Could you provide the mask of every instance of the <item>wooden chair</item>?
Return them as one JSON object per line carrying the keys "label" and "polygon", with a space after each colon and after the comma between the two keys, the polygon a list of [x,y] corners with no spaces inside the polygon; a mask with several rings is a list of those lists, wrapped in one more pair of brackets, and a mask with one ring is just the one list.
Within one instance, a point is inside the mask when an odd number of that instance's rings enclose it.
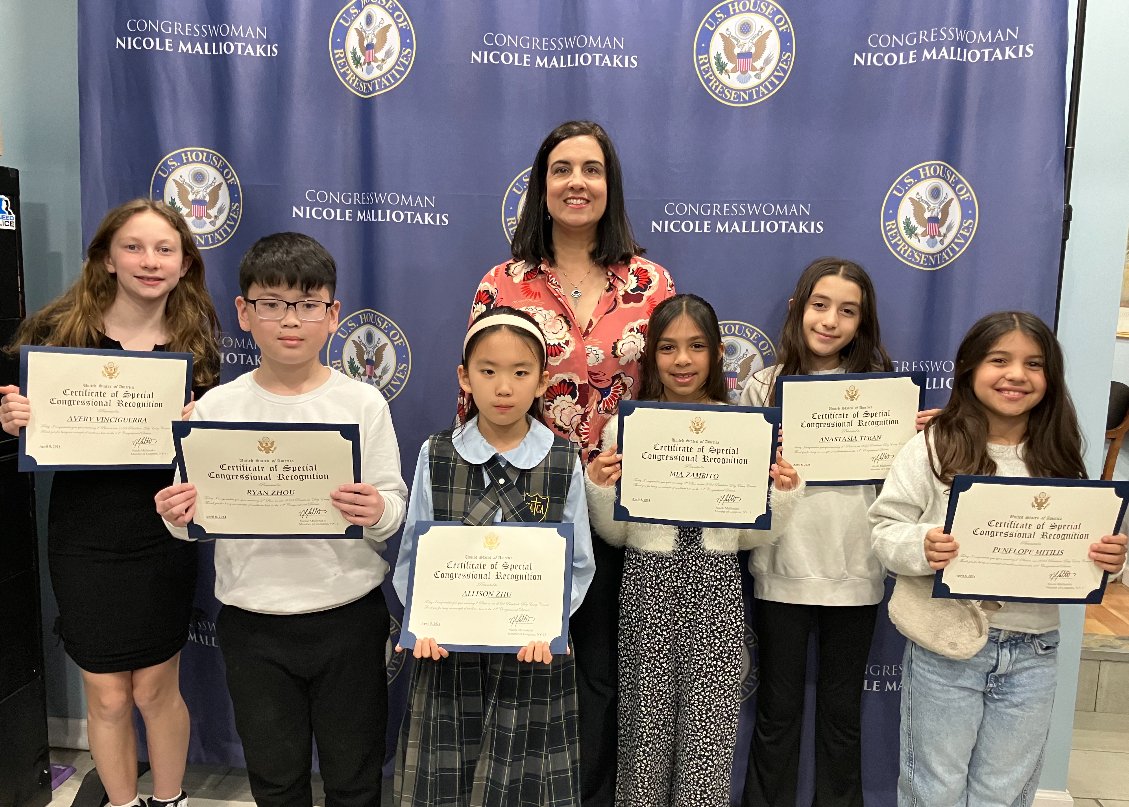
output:
{"label": "wooden chair", "polygon": [[1105,480],[1112,480],[1117,460],[1125,435],[1129,430],[1129,386],[1121,382],[1112,380],[1107,416],[1105,439],[1111,441],[1106,454],[1104,466],[1101,478]]}

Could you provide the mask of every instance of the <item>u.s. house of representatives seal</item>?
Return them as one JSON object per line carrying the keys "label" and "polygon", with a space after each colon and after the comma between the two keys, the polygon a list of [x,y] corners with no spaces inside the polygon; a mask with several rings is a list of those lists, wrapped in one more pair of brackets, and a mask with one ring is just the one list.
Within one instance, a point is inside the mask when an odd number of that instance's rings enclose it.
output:
{"label": "u.s. house of representatives seal", "polygon": [[743,629],[743,641],[741,649],[741,702],[747,701],[756,691],[759,684],[759,669],[756,661],[757,657],[758,640],[752,626],[749,622],[745,622]]}
{"label": "u.s. house of representatives seal", "polygon": [[720,321],[723,350],[723,372],[730,404],[738,403],[741,390],[750,375],[776,362],[775,348],[772,342],[761,330],[750,324],[742,321]]}
{"label": "u.s. house of representatives seal", "polygon": [[783,86],[791,73],[796,51],[795,36],[790,19],[782,6],[772,0],[727,0],[712,8],[699,25],[694,41],[694,70],[705,90],[718,101],[727,105],[740,107],[751,106],[771,96]]}
{"label": "u.s. house of representatives seal", "polygon": [[212,149],[197,147],[186,147],[169,153],[159,162],[152,176],[150,191],[151,198],[162,200],[183,216],[199,249],[209,249],[225,243],[237,229],[243,212],[242,190],[238,175],[225,157]]}
{"label": "u.s. house of representatives seal", "polygon": [[883,202],[881,223],[883,239],[890,250],[898,259],[910,266],[925,270],[936,270],[948,265],[957,259],[970,244],[975,234],[978,220],[978,203],[971,185],[955,168],[941,161],[927,161],[919,164],[908,170],[893,183]]}
{"label": "u.s. house of representatives seal", "polygon": [[329,52],[332,65],[341,82],[352,92],[361,97],[370,98],[393,89],[406,78],[414,63],[416,48],[414,29],[410,17],[398,0],[376,0],[369,2],[355,0],[342,8],[334,20],[329,34]]}
{"label": "u.s. house of representatives seal", "polygon": [[526,168],[511,181],[503,197],[502,206],[502,225],[508,241],[512,241],[516,228],[517,223],[524,206],[526,193],[530,179],[532,168]]}
{"label": "u.s. house of representatives seal", "polygon": [[362,309],[343,319],[329,341],[326,354],[328,365],[350,377],[377,387],[389,402],[401,392],[408,380],[411,370],[411,351],[407,338],[397,324],[380,312],[370,309]]}
{"label": "u.s. house of representatives seal", "polygon": [[390,685],[396,680],[404,668],[406,659],[411,654],[403,652],[395,653],[395,648],[398,644],[402,628],[401,623],[395,616],[390,615],[390,626],[389,637],[386,643],[385,651],[386,669],[386,683]]}

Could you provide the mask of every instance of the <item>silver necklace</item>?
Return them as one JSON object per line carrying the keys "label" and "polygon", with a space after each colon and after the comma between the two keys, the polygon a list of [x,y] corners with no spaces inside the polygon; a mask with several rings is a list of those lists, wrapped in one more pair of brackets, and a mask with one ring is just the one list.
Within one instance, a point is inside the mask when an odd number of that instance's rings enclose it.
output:
{"label": "silver necklace", "polygon": [[574,300],[579,300],[583,294],[579,286],[586,281],[592,272],[592,267],[589,266],[579,283],[574,282],[558,269],[557,273],[559,277],[563,277],[569,284],[573,286],[573,290],[567,294]]}

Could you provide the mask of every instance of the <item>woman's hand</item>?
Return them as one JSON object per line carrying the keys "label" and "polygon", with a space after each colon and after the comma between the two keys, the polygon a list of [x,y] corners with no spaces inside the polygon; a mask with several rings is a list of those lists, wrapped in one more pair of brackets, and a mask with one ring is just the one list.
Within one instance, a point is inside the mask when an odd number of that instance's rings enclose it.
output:
{"label": "woman's hand", "polygon": [[383,497],[373,485],[361,482],[345,484],[331,492],[331,502],[350,523],[364,527],[371,527],[378,523],[384,512],[385,504]]}
{"label": "woman's hand", "polygon": [[180,483],[164,488],[155,495],[156,510],[163,519],[177,527],[184,527],[193,519],[197,496],[197,491],[193,483]]}
{"label": "woman's hand", "polygon": [[942,411],[939,407],[932,409],[919,411],[917,414],[915,423],[917,431],[922,431],[930,421],[934,417]]}
{"label": "woman's hand", "polygon": [[782,456],[782,449],[777,448],[776,461],[770,468],[770,475],[777,490],[784,491],[789,491],[795,489],[800,484],[800,478],[798,473],[791,464],[786,461]]}
{"label": "woman's hand", "polygon": [[927,532],[924,541],[925,557],[932,569],[939,570],[944,568],[958,555],[959,545],[950,534],[945,533],[942,527],[934,527]]}
{"label": "woman's hand", "polygon": [[1125,534],[1116,534],[1103,536],[1099,542],[1091,545],[1088,556],[1100,568],[1112,574],[1120,572],[1125,564],[1127,539]]}
{"label": "woman's hand", "polygon": [[622,455],[615,452],[617,447],[613,445],[596,455],[588,466],[586,472],[590,480],[599,487],[610,487],[620,478],[622,471]]}
{"label": "woman's hand", "polygon": [[553,658],[548,642],[540,642],[534,641],[529,643],[518,651],[517,656],[517,661],[525,663],[531,663],[540,662],[547,665],[551,663]]}
{"label": "woman's hand", "polygon": [[30,407],[28,399],[19,393],[19,387],[14,385],[0,387],[0,427],[6,433],[13,436],[18,436],[20,428],[28,426],[30,415]]}

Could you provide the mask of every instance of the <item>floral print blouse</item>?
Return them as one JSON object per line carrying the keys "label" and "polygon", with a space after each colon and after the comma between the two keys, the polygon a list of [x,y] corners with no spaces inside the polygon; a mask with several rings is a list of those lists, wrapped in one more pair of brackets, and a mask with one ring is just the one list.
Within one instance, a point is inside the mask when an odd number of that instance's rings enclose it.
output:
{"label": "floral print blouse", "polygon": [[[596,449],[604,423],[616,413],[618,401],[632,398],[637,390],[647,325],[651,312],[661,301],[675,294],[674,283],[664,267],[637,256],[627,263],[607,267],[607,284],[588,324],[577,323],[565,294],[545,263],[538,266],[512,261],[495,266],[480,282],[471,311],[471,320],[487,309],[502,305],[523,309],[539,323],[547,341],[549,384],[544,396],[544,422],[559,435],[579,445],[586,460],[587,449]],[[460,397],[460,411],[465,411],[465,401]]]}

